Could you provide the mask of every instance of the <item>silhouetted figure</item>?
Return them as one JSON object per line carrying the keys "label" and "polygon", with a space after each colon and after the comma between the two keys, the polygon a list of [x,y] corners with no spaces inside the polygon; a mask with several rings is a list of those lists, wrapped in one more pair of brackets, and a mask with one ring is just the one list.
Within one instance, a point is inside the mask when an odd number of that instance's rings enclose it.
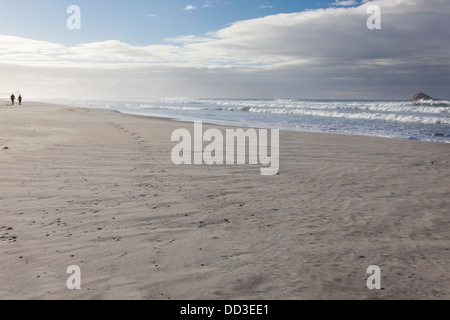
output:
{"label": "silhouetted figure", "polygon": [[12,93],[11,98],[12,105],[14,105],[15,99],[14,93],[13,95]]}
{"label": "silhouetted figure", "polygon": [[20,106],[22,102],[22,97],[20,94],[18,98],[19,104]]}

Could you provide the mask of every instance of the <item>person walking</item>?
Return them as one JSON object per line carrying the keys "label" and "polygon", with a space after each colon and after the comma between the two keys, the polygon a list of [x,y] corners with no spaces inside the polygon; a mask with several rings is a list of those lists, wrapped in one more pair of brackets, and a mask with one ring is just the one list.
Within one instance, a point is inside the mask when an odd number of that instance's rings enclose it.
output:
{"label": "person walking", "polygon": [[13,93],[10,98],[11,98],[12,105],[14,105],[15,99],[15,97]]}
{"label": "person walking", "polygon": [[19,104],[20,106],[22,102],[22,97],[20,94],[18,98]]}

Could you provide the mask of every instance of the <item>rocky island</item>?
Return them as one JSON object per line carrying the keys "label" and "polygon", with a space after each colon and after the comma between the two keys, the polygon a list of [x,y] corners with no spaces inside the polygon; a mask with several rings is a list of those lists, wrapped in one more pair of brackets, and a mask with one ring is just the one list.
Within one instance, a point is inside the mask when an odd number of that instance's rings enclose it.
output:
{"label": "rocky island", "polygon": [[419,93],[415,95],[411,98],[410,97],[409,101],[413,101],[428,100],[436,100],[431,97],[421,92],[422,93]]}

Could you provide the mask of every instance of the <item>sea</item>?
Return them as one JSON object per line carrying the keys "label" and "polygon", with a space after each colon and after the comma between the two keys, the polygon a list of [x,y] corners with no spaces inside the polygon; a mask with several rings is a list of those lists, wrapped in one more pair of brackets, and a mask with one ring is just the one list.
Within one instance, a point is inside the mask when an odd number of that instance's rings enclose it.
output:
{"label": "sea", "polygon": [[160,99],[74,100],[65,100],[45,99],[41,102],[51,102],[77,107],[114,110],[122,113],[165,118],[182,121],[201,121],[212,124],[232,126],[315,132],[383,137],[387,138],[450,143],[450,101],[446,100],[433,101],[361,100],[306,100],[284,99],[222,99],[200,98],[166,98]]}

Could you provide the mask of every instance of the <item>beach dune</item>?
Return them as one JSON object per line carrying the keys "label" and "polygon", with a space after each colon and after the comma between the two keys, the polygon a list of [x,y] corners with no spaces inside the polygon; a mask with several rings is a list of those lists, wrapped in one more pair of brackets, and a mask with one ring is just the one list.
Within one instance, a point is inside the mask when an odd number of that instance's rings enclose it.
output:
{"label": "beach dune", "polygon": [[[366,299],[448,299],[450,284],[450,181],[449,144],[342,135],[284,131],[280,133],[280,172],[274,176],[261,176],[259,165],[174,165],[171,160],[171,133],[178,128],[192,129],[193,124],[105,111],[29,102],[19,107],[0,106],[0,299]],[[366,268],[375,264],[381,268],[381,290],[369,290],[366,285],[369,275]],[[81,269],[81,290],[67,289],[67,268],[73,264]]]}

